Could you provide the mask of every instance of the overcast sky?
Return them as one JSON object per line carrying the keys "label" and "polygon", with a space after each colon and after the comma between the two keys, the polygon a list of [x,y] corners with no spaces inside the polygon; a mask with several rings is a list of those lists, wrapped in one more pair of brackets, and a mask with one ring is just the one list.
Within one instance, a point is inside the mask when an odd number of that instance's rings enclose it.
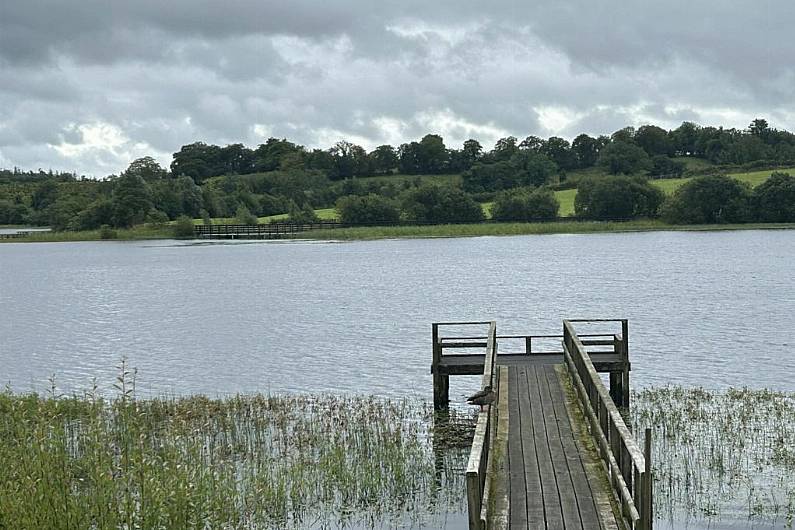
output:
{"label": "overcast sky", "polygon": [[385,3],[368,0],[330,1],[200,0],[0,0],[0,167],[50,168],[100,176],[121,171],[135,158],[149,154],[168,166],[173,152],[190,142],[260,144],[269,136],[285,137],[309,147],[327,148],[343,137],[369,149],[383,143],[398,144],[433,131],[454,148],[472,136],[489,148],[502,136],[608,134],[624,126],[654,123],[670,129],[684,121],[744,128],[755,117],[766,117],[773,127],[795,130],[795,3],[790,0],[660,0],[407,1]]}

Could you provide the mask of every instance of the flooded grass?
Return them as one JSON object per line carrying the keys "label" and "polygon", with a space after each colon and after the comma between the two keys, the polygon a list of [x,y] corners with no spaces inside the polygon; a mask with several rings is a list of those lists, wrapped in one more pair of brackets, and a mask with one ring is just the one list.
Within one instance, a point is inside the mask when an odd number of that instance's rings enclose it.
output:
{"label": "flooded grass", "polygon": [[425,402],[364,397],[316,396],[242,396],[220,399],[197,397],[135,400],[128,389],[110,401],[95,395],[62,398],[0,393],[0,528],[110,528],[442,528],[450,514],[465,513],[463,473],[468,451],[467,442],[447,444],[471,433],[472,416],[464,414],[447,418],[441,433],[432,433],[433,409]]}
{"label": "flooded grass", "polygon": [[655,516],[673,528],[684,528],[687,522],[691,528],[792,528],[795,517],[795,395],[761,390],[736,389],[720,392],[696,388],[667,387],[642,390],[635,394],[630,417],[636,433],[647,427],[654,429],[652,458],[655,477]]}

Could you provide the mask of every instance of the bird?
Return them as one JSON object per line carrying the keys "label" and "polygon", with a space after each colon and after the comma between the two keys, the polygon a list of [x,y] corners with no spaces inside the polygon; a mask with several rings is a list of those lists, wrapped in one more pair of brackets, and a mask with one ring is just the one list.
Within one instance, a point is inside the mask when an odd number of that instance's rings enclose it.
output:
{"label": "bird", "polygon": [[482,411],[484,405],[488,405],[494,402],[496,398],[496,393],[492,389],[490,385],[487,385],[480,391],[467,398],[468,404],[473,405],[479,405]]}

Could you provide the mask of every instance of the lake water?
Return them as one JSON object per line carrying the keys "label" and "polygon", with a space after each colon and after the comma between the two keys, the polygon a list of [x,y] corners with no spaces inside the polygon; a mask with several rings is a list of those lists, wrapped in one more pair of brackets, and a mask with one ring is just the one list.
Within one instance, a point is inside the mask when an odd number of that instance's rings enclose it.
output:
{"label": "lake water", "polygon": [[[795,231],[740,231],[732,232],[666,232],[350,242],[176,242],[6,243],[0,247],[0,382],[17,391],[48,391],[53,375],[58,393],[80,392],[96,385],[111,395],[122,357],[134,369],[138,395],[205,393],[211,395],[257,392],[349,392],[430,399],[431,321],[497,320],[499,333],[560,333],[562,318],[629,318],[633,384],[637,386],[685,385],[718,388],[745,386],[795,391],[793,310],[795,306]],[[660,528],[746,528],[750,521],[730,514],[719,520],[689,519],[679,511],[658,521]],[[457,403],[478,384],[477,378],[452,378],[451,398]],[[439,526],[451,529],[466,528],[463,510],[453,510]],[[779,521],[758,521],[753,528],[780,528]]]}
{"label": "lake water", "polygon": [[795,231],[668,232],[335,242],[174,242],[7,243],[0,246],[0,381],[19,391],[47,389],[51,375],[62,393],[90,388],[94,378],[102,391],[110,389],[122,357],[137,370],[137,391],[142,394],[201,393],[213,395],[253,392],[352,392],[396,396],[430,396],[431,321],[497,320],[500,334],[560,332],[562,318],[602,317],[629,318],[633,384],[642,386],[674,383],[712,387],[746,386],[795,391],[793,310],[795,306]]}

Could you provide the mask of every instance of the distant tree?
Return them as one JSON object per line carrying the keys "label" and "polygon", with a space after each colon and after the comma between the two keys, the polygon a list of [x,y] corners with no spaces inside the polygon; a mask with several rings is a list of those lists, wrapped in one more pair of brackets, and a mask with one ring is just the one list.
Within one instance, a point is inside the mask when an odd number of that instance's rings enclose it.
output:
{"label": "distant tree", "polygon": [[558,169],[558,165],[547,156],[530,150],[518,150],[510,160],[511,165],[516,169],[515,186],[531,186],[538,187],[548,183],[554,176]]}
{"label": "distant tree", "polygon": [[618,176],[607,176],[609,177],[583,179],[579,183],[574,203],[576,215],[583,218],[594,219],[622,219],[640,217],[654,217],[658,215],[659,209],[664,199],[663,192],[644,179],[636,177]]}
{"label": "distant tree", "polygon": [[373,170],[376,174],[390,174],[398,165],[398,155],[394,148],[390,145],[381,145],[371,152],[369,155]]}
{"label": "distant tree", "polygon": [[303,147],[296,144],[285,139],[279,139],[271,137],[264,144],[260,144],[254,152],[254,157],[253,166],[255,171],[260,172],[265,172],[274,171],[280,169],[284,160],[292,155],[292,160],[295,161],[295,154],[301,157],[305,154]]}
{"label": "distant tree", "polygon": [[400,217],[400,213],[398,208],[394,201],[372,193],[361,196],[347,196],[339,198],[336,203],[336,212],[341,222],[346,224],[367,225],[390,224],[397,223]]}
{"label": "distant tree", "polygon": [[571,148],[573,153],[580,168],[587,168],[595,165],[598,158],[600,147],[601,149],[600,142],[596,139],[591,137],[586,134],[580,134],[573,140]]}
{"label": "distant tree", "polygon": [[489,154],[490,161],[508,161],[519,149],[517,142],[517,138],[513,136],[507,136],[509,137],[502,138],[497,141],[493,150]]}
{"label": "distant tree", "polygon": [[36,187],[32,194],[31,201],[33,210],[43,210],[47,208],[55,202],[59,196],[58,183],[53,179],[47,179]]}
{"label": "distant tree", "polygon": [[349,178],[356,176],[364,176],[371,173],[369,165],[370,161],[365,150],[360,146],[351,143],[345,140],[340,140],[329,151],[332,157],[332,167],[329,173],[329,178],[333,180],[339,180]]}
{"label": "distant tree", "polygon": [[553,219],[558,216],[559,204],[552,191],[547,188],[532,189],[519,189],[499,192],[495,198],[491,212],[492,219],[499,221],[520,221],[524,222],[543,219]]}
{"label": "distant tree", "polygon": [[573,169],[577,167],[577,159],[575,154],[571,149],[569,142],[565,139],[552,136],[544,144],[540,152],[545,155],[556,164],[558,168],[565,171]]}
{"label": "distant tree", "polygon": [[147,214],[153,206],[151,199],[151,192],[149,187],[141,176],[133,174],[123,174],[114,181],[112,196],[112,216],[113,226],[120,227],[129,227],[144,222]]}
{"label": "distant tree", "polygon": [[175,222],[173,226],[173,233],[176,238],[189,238],[194,236],[194,225],[193,221],[190,217],[186,216],[180,216]]}
{"label": "distant tree", "polygon": [[427,174],[440,174],[446,172],[448,161],[448,152],[446,148],[442,137],[435,134],[428,134],[423,137],[419,143],[417,150],[417,161],[421,172]]}
{"label": "distant tree", "polygon": [[4,200],[0,200],[0,224],[8,224],[15,225],[27,223],[30,213],[28,208],[25,204]]}
{"label": "distant tree", "polygon": [[651,161],[645,151],[636,145],[625,141],[614,141],[602,149],[598,161],[599,165],[604,168],[607,172],[614,175],[621,174],[632,174],[651,168]]}
{"label": "distant tree", "polygon": [[537,136],[531,135],[526,137],[523,141],[519,143],[519,149],[532,151],[538,153],[544,152],[547,142],[543,139]]}
{"label": "distant tree", "polygon": [[476,140],[472,139],[467,139],[463,144],[462,152],[465,160],[468,164],[468,167],[470,167],[481,158],[483,153],[483,149],[480,143]]}
{"label": "distant tree", "polygon": [[740,223],[750,220],[751,215],[751,191],[748,185],[730,177],[714,175],[708,176],[696,177],[683,184],[666,201],[662,209],[664,219],[670,223],[681,224]]}
{"label": "distant tree", "polygon": [[497,161],[499,162],[487,164],[478,162],[467,171],[462,174],[462,184],[465,191],[472,193],[478,193],[506,189],[518,186],[517,173],[516,167],[509,161]]}
{"label": "distant tree", "polygon": [[749,126],[749,132],[753,135],[759,137],[763,139],[767,136],[770,131],[768,122],[764,119],[758,118],[752,121]]}
{"label": "distant tree", "polygon": [[680,127],[670,132],[671,142],[676,153],[680,156],[692,156],[696,154],[696,143],[699,133],[699,126],[691,122],[683,122]]}
{"label": "distant tree", "polygon": [[288,212],[288,220],[295,223],[311,223],[318,222],[319,218],[315,211],[309,203],[304,203],[300,206],[293,202]]}
{"label": "distant tree", "polygon": [[674,154],[675,150],[667,131],[655,125],[644,125],[637,130],[634,136],[634,142],[640,147],[651,157],[660,155],[671,156]]}
{"label": "distant tree", "polygon": [[484,216],[481,206],[474,199],[459,188],[451,186],[441,186],[430,184],[426,184],[412,189],[404,193],[401,199],[402,208],[408,220],[438,224],[462,222],[478,222],[483,220]]}
{"label": "distant tree", "polygon": [[176,179],[173,186],[179,206],[180,212],[194,218],[198,216],[204,205],[204,202],[201,189],[191,178],[183,176]]}
{"label": "distant tree", "polygon": [[680,177],[684,173],[685,167],[684,163],[673,159],[663,155],[653,156],[651,162],[652,164],[649,170],[649,175],[658,177],[661,176],[668,178]]}
{"label": "distant tree", "polygon": [[220,155],[225,174],[246,174],[254,172],[255,168],[255,152],[239,143],[228,145],[221,149]]}
{"label": "distant tree", "polygon": [[773,172],[769,178],[754,188],[752,195],[752,202],[755,218],[763,222],[795,222],[795,177],[783,172]]}
{"label": "distant tree", "polygon": [[224,173],[224,168],[221,147],[213,145],[208,145],[202,142],[195,142],[195,143],[183,146],[179,152],[173,154],[173,160],[171,164],[171,171],[174,176],[186,175],[192,178],[197,184],[201,184],[205,180],[210,177],[220,175]]}
{"label": "distant tree", "polygon": [[149,156],[144,156],[146,157],[139,158],[130,163],[130,164],[123,174],[139,176],[146,181],[150,182],[164,179],[168,177],[168,172],[153,158]]}
{"label": "distant tree", "polygon": [[611,141],[613,142],[634,143],[635,131],[634,127],[629,126],[618,130],[614,132],[611,136]]}
{"label": "distant tree", "polygon": [[91,230],[100,228],[104,225],[109,226],[113,224],[113,204],[111,200],[105,198],[101,198],[94,201],[81,211],[78,216],[76,222],[78,230]]}
{"label": "distant tree", "polygon": [[241,204],[236,211],[235,217],[235,221],[237,224],[252,225],[258,224],[258,218],[253,214],[251,212],[247,206]]}

